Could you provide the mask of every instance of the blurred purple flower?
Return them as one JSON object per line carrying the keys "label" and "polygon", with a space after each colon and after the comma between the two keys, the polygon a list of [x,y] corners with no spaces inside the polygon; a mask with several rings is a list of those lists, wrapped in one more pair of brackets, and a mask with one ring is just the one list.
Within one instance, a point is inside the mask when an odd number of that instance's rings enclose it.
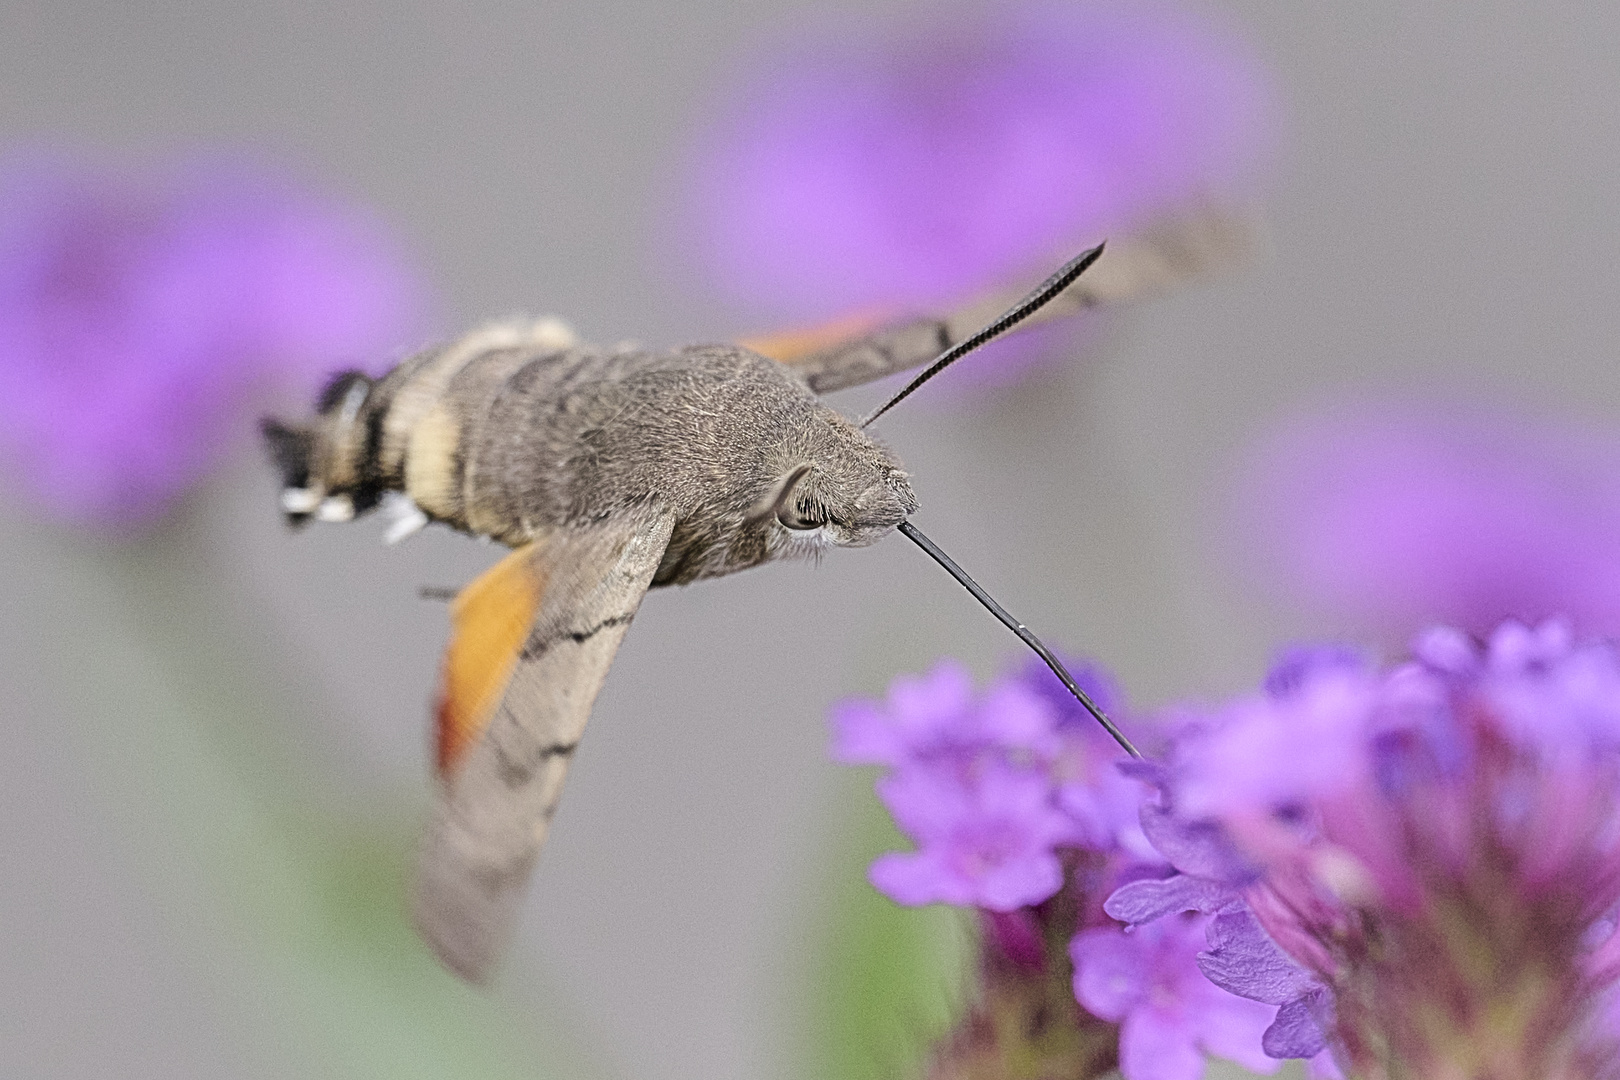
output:
{"label": "blurred purple flower", "polygon": [[1094,1015],[1120,1023],[1119,1064],[1125,1080],[1194,1080],[1203,1075],[1206,1053],[1233,1060],[1253,1071],[1273,1073],[1281,1063],[1261,1050],[1262,1033],[1272,1021],[1272,1009],[1213,985],[1199,970],[1198,954],[1205,941],[1204,917],[1177,916],[1128,932],[1112,926],[1084,930],[1070,943],[1076,998]]}
{"label": "blurred purple flower", "polygon": [[154,518],[205,473],[237,431],[255,396],[280,385],[308,392],[335,368],[384,364],[424,332],[427,291],[422,278],[377,218],[358,207],[309,190],[283,174],[228,156],[185,160],[160,173],[118,169],[60,155],[19,152],[0,162],[0,445],[29,489],[58,516],[123,528]]}
{"label": "blurred purple flower", "polygon": [[774,318],[821,321],[857,310],[926,309],[1041,272],[1083,246],[1207,200],[1236,195],[1252,179],[1272,140],[1275,108],[1260,64],[1236,34],[1164,2],[1094,1],[1001,5],[919,25],[915,17],[883,27],[864,21],[796,33],[783,47],[767,51],[692,152],[683,194],[683,265],[692,252],[724,289]]}
{"label": "blurred purple flower", "polygon": [[[1264,1043],[1273,1054],[1318,1055],[1327,1036],[1355,1075],[1471,1075],[1463,1062],[1490,1060],[1497,1075],[1606,1076],[1616,1047],[1608,1014],[1620,963],[1613,927],[1620,904],[1620,656],[1612,645],[1578,643],[1564,623],[1534,627],[1507,622],[1483,644],[1454,629],[1430,630],[1415,641],[1412,661],[1382,672],[1338,650],[1297,651],[1272,673],[1264,692],[1211,711],[1182,713],[1158,801],[1143,809],[1147,834],[1182,873],[1169,879],[1128,883],[1108,900],[1109,913],[1139,924],[1190,910],[1215,914],[1203,969],[1219,986],[1280,1008]],[[1317,769],[1313,755],[1336,766]]]}
{"label": "blurred purple flower", "polygon": [[1004,912],[1042,901],[1056,893],[1063,884],[1063,870],[1055,850],[1072,832],[1068,818],[1053,804],[1050,780],[1039,773],[991,761],[978,770],[970,784],[934,771],[905,771],[879,782],[879,793],[895,819],[919,844],[915,854],[892,853],[880,857],[871,867],[870,878],[879,890],[901,904],[916,905],[940,902]]}
{"label": "blurred purple flower", "polygon": [[982,698],[975,695],[971,676],[959,663],[942,661],[924,677],[900,676],[893,681],[886,703],[856,698],[836,706],[833,713],[834,739],[832,753],[835,760],[849,764],[966,766],[979,755],[1000,750],[1050,748],[1054,741],[1052,727],[1055,719],[1044,698],[1022,686],[1009,683],[998,685]]}
{"label": "blurred purple flower", "polygon": [[1532,623],[1554,615],[1571,618],[1584,633],[1620,634],[1620,439],[1492,410],[1390,403],[1364,405],[1300,418],[1252,451],[1229,516],[1232,547],[1253,577],[1278,593],[1303,599],[1355,624],[1404,636],[1437,618],[1482,635],[1506,618]]}

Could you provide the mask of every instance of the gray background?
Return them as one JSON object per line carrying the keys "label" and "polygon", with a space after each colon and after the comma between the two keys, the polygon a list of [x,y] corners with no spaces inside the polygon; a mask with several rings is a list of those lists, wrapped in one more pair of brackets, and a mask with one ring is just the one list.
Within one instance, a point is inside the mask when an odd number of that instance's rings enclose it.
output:
{"label": "gray background", "polygon": [[[1479,389],[1606,423],[1619,403],[1620,7],[1602,0],[1525,4],[1483,0],[1278,4],[1236,0],[1224,6],[1272,62],[1287,99],[1289,132],[1269,199],[1268,252],[1241,275],[1130,312],[1092,358],[1043,383],[962,407],[902,409],[884,429],[917,478],[924,526],[1038,631],[1111,664],[1138,703],[1228,692],[1254,681],[1272,644],[1300,624],[1250,603],[1211,553],[1210,513],[1233,453],[1288,408],[1368,385]],[[651,255],[661,181],[690,126],[759,33],[785,28],[811,6],[775,0],[273,4],[5,0],[0,10],[0,136],[72,136],[126,148],[227,137],[270,144],[378,205],[415,243],[448,293],[452,325],[518,309],[564,314],[590,339],[664,343],[726,336],[742,327]],[[742,1080],[784,1073],[804,908],[842,789],[824,754],[826,704],[952,652],[988,674],[1010,649],[1002,633],[914,550],[898,541],[805,566],[783,566],[650,597],[602,695],[527,911],[519,971],[536,971],[556,1014],[630,1080]],[[78,760],[88,719],[42,673],[105,660],[83,648],[83,618],[101,602],[74,559],[76,539],[0,511],[0,867],[0,1074],[8,1076],[306,1076],[282,1044],[252,1034],[250,991],[221,991],[209,940],[186,913],[202,901],[153,892],[117,827],[118,801],[86,781]],[[422,786],[423,715],[443,638],[443,612],[414,598],[416,585],[461,582],[490,561],[489,550],[441,532],[383,551],[372,528],[320,529],[291,541],[276,523],[269,474],[248,450],[187,509],[193,557],[220,574],[250,642],[274,655],[310,705],[297,741],[357,798]]]}

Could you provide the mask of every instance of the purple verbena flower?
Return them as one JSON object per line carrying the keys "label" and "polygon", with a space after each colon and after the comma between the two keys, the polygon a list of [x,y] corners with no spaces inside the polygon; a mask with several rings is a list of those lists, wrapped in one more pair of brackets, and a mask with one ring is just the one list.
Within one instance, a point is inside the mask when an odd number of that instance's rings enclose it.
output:
{"label": "purple verbena flower", "polygon": [[850,764],[878,764],[894,767],[930,764],[960,766],[989,751],[1049,751],[1055,747],[1054,714],[1043,696],[1017,684],[1000,684],[982,697],[975,693],[971,676],[963,666],[947,659],[923,676],[900,676],[894,680],[885,703],[856,698],[838,705],[833,712],[834,739],[832,752],[835,760]]}
{"label": "purple verbena flower", "polygon": [[870,21],[797,29],[781,47],[763,52],[755,70],[693,150],[685,188],[683,253],[694,253],[724,288],[776,318],[827,319],[857,311],[927,308],[1021,279],[1099,239],[1248,187],[1270,142],[1274,110],[1266,79],[1249,47],[1225,29],[1166,3],[1095,0],[1083,3],[1028,2],[880,25]]}
{"label": "purple verbena flower", "polygon": [[[1124,863],[1159,864],[1159,859],[1142,834],[1137,809],[1144,788],[1114,767],[1123,755],[1046,668],[1025,668],[977,693],[962,666],[946,660],[925,676],[896,678],[884,703],[857,699],[840,704],[833,712],[833,756],[842,762],[884,764],[892,773],[879,782],[879,791],[898,824],[918,845],[917,853],[888,855],[873,865],[872,880],[887,896],[906,904],[945,902],[1003,911],[1040,902],[1057,892],[1064,880],[1057,851],[1071,849],[1108,853]],[[1077,664],[1078,679],[1110,708],[1117,695],[1105,676],[1091,667]]]}
{"label": "purple verbena flower", "polygon": [[883,855],[871,866],[872,884],[897,902],[912,905],[940,902],[1004,912],[1042,901],[1056,893],[1063,884],[1063,870],[1055,849],[1073,833],[1071,823],[1053,802],[1050,780],[1038,771],[988,761],[966,782],[954,774],[923,770],[900,772],[879,782],[879,793],[899,825],[918,842],[916,853]]}
{"label": "purple verbena flower", "polygon": [[1537,420],[1502,409],[1423,403],[1371,402],[1298,417],[1250,451],[1227,527],[1250,575],[1276,593],[1301,600],[1347,623],[1402,637],[1437,619],[1482,635],[1507,618],[1531,624],[1553,616],[1569,617],[1583,633],[1620,634],[1620,437]]}
{"label": "purple verbena flower", "polygon": [[1620,656],[1611,644],[1578,642],[1564,623],[1503,624],[1484,643],[1448,628],[1420,634],[1409,662],[1381,671],[1333,649],[1296,653],[1273,673],[1264,692],[1213,710],[1183,712],[1157,799],[1144,808],[1145,831],[1180,873],[1124,885],[1106,904],[1109,913],[1146,926],[1189,909],[1213,914],[1204,972],[1224,988],[1279,1008],[1264,1041],[1271,1054],[1319,1057],[1330,1049],[1354,1075],[1499,1075],[1580,1078],[1611,1074],[1617,1045],[1609,1014],[1620,963],[1613,930],[1620,905]]}
{"label": "purple verbena flower", "polygon": [[421,277],[377,218],[361,208],[321,194],[242,158],[194,158],[160,171],[119,169],[61,155],[18,152],[0,160],[0,447],[24,484],[58,516],[125,527],[154,518],[207,470],[244,422],[255,396],[280,385],[307,393],[335,368],[383,365],[424,333],[427,291]]}
{"label": "purple verbena flower", "polygon": [[[904,905],[943,902],[977,909],[981,926],[979,980],[974,999],[951,1034],[937,1046],[927,1074],[931,1080],[962,1080],[1020,1070],[1031,1074],[1099,1078],[1120,1060],[1119,1015],[1089,1011],[1073,996],[1069,940],[1092,927],[1118,928],[1102,910],[1102,899],[1125,881],[1164,876],[1167,868],[1144,834],[1137,809],[1148,786],[1122,769],[1123,752],[1044,666],[1027,665],[976,691],[964,669],[947,661],[925,676],[896,678],[886,701],[847,702],[834,711],[834,751],[841,760],[887,766],[877,791],[917,850],[881,856],[869,875],[877,889]],[[1273,1010],[1218,990],[1197,976],[1193,949],[1162,974],[1198,999],[1156,1011],[1136,1009],[1134,1054],[1151,1065],[1156,1021],[1169,1016],[1193,1031],[1193,1041],[1265,1066],[1259,1040]],[[1120,697],[1105,673],[1078,661],[1069,665],[1092,698],[1120,720]],[[1256,1018],[1246,1029],[1218,1023],[1226,1013]],[[1178,1067],[1184,1059],[1179,1043],[1172,1056]],[[1162,935],[1158,929],[1144,932],[1142,942]]]}
{"label": "purple verbena flower", "polygon": [[1206,1053],[1231,1059],[1254,1071],[1273,1073],[1280,1063],[1261,1049],[1262,1032],[1272,1023],[1272,1010],[1261,1003],[1238,996],[1213,984],[1200,971],[1198,956],[1206,937],[1203,917],[1177,915],[1128,932],[1112,926],[1084,930],[1070,943],[1076,998],[1094,1015],[1120,1023],[1119,1065],[1125,1080],[1194,1080],[1203,1075]]}

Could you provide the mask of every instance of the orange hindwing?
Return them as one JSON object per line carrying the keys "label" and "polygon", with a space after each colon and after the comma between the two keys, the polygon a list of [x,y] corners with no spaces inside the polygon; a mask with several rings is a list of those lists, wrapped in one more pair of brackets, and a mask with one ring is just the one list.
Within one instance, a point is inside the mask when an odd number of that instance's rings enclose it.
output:
{"label": "orange hindwing", "polygon": [[517,663],[522,647],[536,620],[545,582],[536,544],[529,544],[512,552],[462,590],[452,604],[452,637],[444,659],[436,716],[436,765],[440,777],[447,780],[488,724]]}

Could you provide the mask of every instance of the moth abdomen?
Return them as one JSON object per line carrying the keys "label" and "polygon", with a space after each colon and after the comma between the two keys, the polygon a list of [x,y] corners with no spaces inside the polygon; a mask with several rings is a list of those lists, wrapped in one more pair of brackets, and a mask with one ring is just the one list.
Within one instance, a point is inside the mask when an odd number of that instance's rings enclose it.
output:
{"label": "moth abdomen", "polygon": [[333,376],[317,399],[317,415],[310,421],[294,424],[267,417],[260,426],[283,483],[280,505],[290,524],[301,525],[309,520],[346,521],[376,506],[388,492],[405,492],[423,513],[456,527],[476,531],[466,520],[464,510],[465,441],[468,430],[482,419],[479,408],[514,366],[570,347],[573,333],[554,319],[504,322],[480,328],[444,346],[415,354],[376,380],[356,370]]}
{"label": "moth abdomen", "polygon": [[452,343],[396,380],[382,417],[376,468],[392,487],[405,493],[423,514],[459,529],[515,543],[526,541],[528,531],[515,513],[494,512],[484,505],[472,477],[493,406],[520,372],[563,368],[575,353],[573,332],[553,318],[489,325]]}
{"label": "moth abdomen", "polygon": [[331,378],[318,397],[316,418],[303,424],[290,424],[268,417],[261,421],[261,429],[283,482],[281,507],[289,523],[298,527],[311,518],[342,522],[376,505],[383,493],[366,466],[373,437],[372,428],[363,414],[374,384],[362,371],[345,371]]}

